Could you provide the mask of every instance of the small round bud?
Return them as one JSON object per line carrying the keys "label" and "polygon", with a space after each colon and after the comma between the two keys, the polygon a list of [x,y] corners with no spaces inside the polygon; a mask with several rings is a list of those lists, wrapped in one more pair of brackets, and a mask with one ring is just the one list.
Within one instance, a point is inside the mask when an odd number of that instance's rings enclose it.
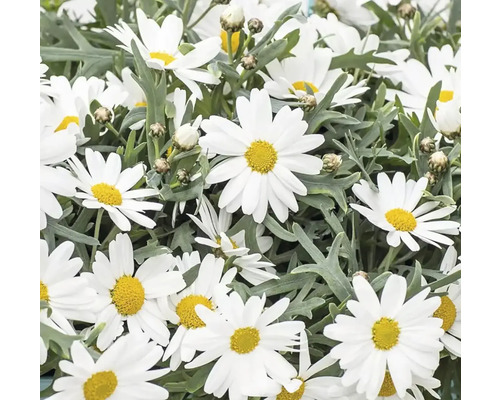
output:
{"label": "small round bud", "polygon": [[448,158],[441,150],[430,155],[428,163],[430,171],[438,174],[444,171],[448,168],[448,164],[449,164]]}
{"label": "small round bud", "polygon": [[427,172],[424,177],[428,179],[428,184],[429,186],[433,186],[437,183],[438,179],[436,175],[435,174],[431,172]]}
{"label": "small round bud", "polygon": [[183,185],[187,185],[190,181],[190,176],[189,172],[185,169],[179,169],[176,174],[177,180]]}
{"label": "small round bud", "polygon": [[105,107],[100,107],[94,112],[94,117],[97,122],[101,124],[106,124],[106,123],[111,121],[112,115],[112,111]]}
{"label": "small round bud", "polygon": [[363,278],[368,281],[370,281],[370,279],[368,275],[365,271],[358,271],[353,274],[353,278],[357,276],[359,276]]}
{"label": "small round bud", "polygon": [[252,34],[257,34],[261,32],[263,28],[263,23],[260,19],[256,18],[252,18],[248,21],[247,25],[249,30]]}
{"label": "small round bud", "polygon": [[414,16],[416,11],[415,7],[408,3],[402,3],[398,8],[397,12],[400,17],[406,19],[413,19]]}
{"label": "small round bud", "polygon": [[163,174],[167,173],[170,169],[170,163],[164,158],[160,158],[155,160],[154,165],[156,172]]}
{"label": "small round bud", "polygon": [[317,102],[315,97],[316,96],[307,94],[303,96],[298,100],[303,104],[302,108],[303,107],[305,111],[310,111],[316,107],[317,106]]}
{"label": "small round bud", "polygon": [[242,67],[246,70],[251,70],[255,68],[257,64],[257,59],[254,55],[250,54],[247,55],[242,57],[241,59],[241,63]]}
{"label": "small round bud", "polygon": [[188,123],[188,124],[183,125],[177,129],[173,136],[172,143],[174,147],[181,151],[187,151],[192,149],[198,143],[199,135],[198,129],[195,128]]}
{"label": "small round bud", "polygon": [[165,133],[165,126],[160,123],[155,123],[150,125],[150,132],[149,132],[152,137],[157,138],[162,137]]}
{"label": "small round bud", "polygon": [[214,4],[219,5],[228,5],[230,2],[230,0],[212,0]]}
{"label": "small round bud", "polygon": [[238,32],[243,28],[245,20],[243,9],[242,7],[235,5],[229,5],[224,11],[220,18],[221,28],[228,32]]}
{"label": "small round bud", "polygon": [[323,155],[322,159],[323,163],[323,170],[330,173],[336,172],[340,167],[342,163],[342,159],[339,155],[332,153],[327,154]]}
{"label": "small round bud", "polygon": [[435,142],[432,138],[428,137],[426,137],[422,139],[420,143],[420,148],[421,152],[429,154],[433,152],[435,152],[434,151],[436,147]]}
{"label": "small round bud", "polygon": [[459,127],[456,131],[450,132],[449,132],[442,130],[441,132],[446,138],[450,140],[454,140],[461,137],[461,127]]}

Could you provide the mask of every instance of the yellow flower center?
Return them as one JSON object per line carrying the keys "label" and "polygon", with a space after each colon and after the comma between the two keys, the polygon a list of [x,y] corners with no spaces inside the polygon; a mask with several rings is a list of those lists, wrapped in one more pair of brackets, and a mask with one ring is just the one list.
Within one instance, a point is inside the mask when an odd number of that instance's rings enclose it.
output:
{"label": "yellow flower center", "polygon": [[[233,33],[231,37],[231,48],[233,53],[236,52],[239,46],[240,38],[240,31]],[[225,30],[221,30],[220,37],[222,41],[221,47],[227,54],[228,50],[228,34]]]}
{"label": "yellow flower center", "polygon": [[291,393],[286,390],[283,386],[281,392],[277,395],[276,400],[300,400],[302,397],[304,393],[305,389],[305,382],[300,378],[296,378],[302,380],[302,384],[300,386],[296,391]]}
{"label": "yellow flower center", "polygon": [[213,303],[207,298],[205,296],[192,294],[182,299],[178,304],[176,308],[176,312],[180,319],[179,323],[189,329],[205,327],[205,323],[200,319],[195,310],[195,305],[201,304],[212,310],[213,310]]}
{"label": "yellow flower center", "polygon": [[396,208],[388,211],[385,215],[387,221],[398,231],[403,231],[407,232],[412,231],[416,228],[417,222],[415,218],[412,213],[407,211],[400,208]]}
{"label": "yellow flower center", "polygon": [[250,147],[246,150],[245,155],[246,160],[248,165],[252,170],[260,173],[265,174],[273,170],[278,158],[277,152],[271,143],[262,140],[258,140],[251,143]]}
{"label": "yellow flower center", "polygon": [[66,116],[55,130],[54,132],[57,132],[68,128],[68,126],[72,123],[74,123],[79,126],[79,120],[78,116]]}
{"label": "yellow flower center", "polygon": [[143,101],[135,103],[135,107],[146,107],[147,105],[147,103],[145,102],[141,102]]}
{"label": "yellow flower center", "polygon": [[115,186],[104,183],[100,183],[92,186],[91,189],[92,193],[97,200],[101,203],[108,205],[114,206],[122,204],[122,197],[121,193]]}
{"label": "yellow flower center", "polygon": [[165,66],[169,65],[172,61],[173,62],[176,58],[171,55],[167,53],[161,52],[151,52],[150,55],[151,58],[155,59],[159,59],[163,61],[164,65]]}
{"label": "yellow flower center", "polygon": [[398,322],[392,319],[386,317],[382,317],[382,318],[375,322],[372,328],[372,340],[374,343],[376,348],[380,350],[389,350],[396,345],[397,345],[400,332]]}
{"label": "yellow flower center", "polygon": [[[232,245],[233,249],[237,249],[238,247],[238,246],[235,241],[231,238],[229,238],[230,241]],[[222,237],[218,236],[216,238],[216,243],[219,245],[221,245],[221,238]]]}
{"label": "yellow flower center", "polygon": [[124,275],[117,280],[114,288],[110,291],[112,302],[120,314],[124,316],[133,315],[137,313],[143,306],[145,299],[145,291],[140,281],[136,278],[128,275]]}
{"label": "yellow flower center", "polygon": [[384,380],[383,382],[380,390],[378,396],[385,397],[394,396],[392,395],[396,394],[396,390],[391,376],[388,370],[387,372],[386,370]]}
{"label": "yellow flower center", "polygon": [[110,371],[102,371],[93,374],[83,385],[83,389],[84,395],[85,400],[104,400],[109,398],[114,392],[118,384],[117,378],[114,372]]}
{"label": "yellow flower center", "polygon": [[41,280],[40,283],[40,298],[41,302],[43,300],[48,302],[49,300],[48,288],[47,287]]}
{"label": "yellow flower center", "polygon": [[298,82],[294,82],[292,85],[295,89],[296,90],[300,90],[306,92],[307,92],[306,85],[310,87],[311,90],[312,88],[313,93],[317,93],[318,92],[318,88],[312,83],[307,81],[296,81]]}
{"label": "yellow flower center", "polygon": [[453,325],[455,321],[456,317],[456,307],[453,303],[448,296],[442,296],[441,299],[441,304],[438,309],[434,312],[433,317],[439,318],[443,320],[442,327],[443,331],[448,331]]}
{"label": "yellow flower center", "polygon": [[454,91],[444,90],[440,92],[439,101],[444,103],[452,100],[454,96]]}
{"label": "yellow flower center", "polygon": [[236,329],[230,339],[230,348],[239,354],[246,354],[252,352],[256,348],[260,341],[260,336],[259,332],[256,328],[250,327]]}

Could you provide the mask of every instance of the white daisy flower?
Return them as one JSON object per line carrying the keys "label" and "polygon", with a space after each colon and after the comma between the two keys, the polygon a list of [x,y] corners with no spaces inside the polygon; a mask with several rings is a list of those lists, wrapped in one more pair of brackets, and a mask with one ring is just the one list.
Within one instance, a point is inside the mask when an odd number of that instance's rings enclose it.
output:
{"label": "white daisy flower", "polygon": [[252,295],[245,304],[235,291],[228,295],[221,295],[216,298],[219,314],[200,304],[196,306],[196,313],[207,326],[193,331],[186,339],[185,345],[204,352],[184,367],[189,369],[201,366],[218,359],[212,368],[204,386],[204,391],[219,398],[229,391],[230,400],[243,399],[247,396],[269,396],[278,394],[283,386],[294,392],[301,382],[295,378],[296,371],[279,352],[286,351],[293,351],[293,346],[298,345],[299,334],[305,327],[303,321],[288,321],[270,324],[284,313],[289,304],[289,298],[283,298],[264,311],[265,295],[261,298]]}
{"label": "white daisy flower", "polygon": [[360,28],[364,30],[368,29],[372,25],[378,22],[378,17],[371,11],[364,7],[364,4],[370,0],[316,0],[327,8],[329,12],[336,14],[340,20],[346,24]]}
{"label": "white daisy flower", "polygon": [[388,232],[387,237],[387,243],[393,247],[399,246],[402,240],[411,251],[417,251],[421,248],[412,235],[428,243],[440,248],[439,244],[452,245],[453,241],[443,234],[457,235],[460,224],[454,221],[441,220],[433,221],[449,215],[457,208],[453,206],[449,206],[434,210],[439,205],[439,201],[429,201],[417,207],[419,202],[428,183],[428,178],[421,178],[416,182],[410,178],[407,182],[402,172],[398,172],[394,175],[392,183],[386,173],[379,173],[377,177],[378,193],[371,189],[367,181],[361,179],[360,184],[353,185],[353,192],[359,199],[365,203],[368,207],[356,204],[350,204],[350,206],[368,219],[371,223]]}
{"label": "white daisy flower", "polygon": [[142,163],[121,172],[121,157],[115,153],[110,153],[106,161],[100,152],[85,148],[85,155],[88,171],[75,155],[68,161],[78,179],[77,187],[84,192],[77,192],[76,197],[83,199],[82,205],[87,208],[98,209],[102,208],[108,212],[111,219],[121,231],[130,231],[131,227],[129,219],[151,230],[157,224],[152,219],[144,215],[144,211],[149,210],[159,211],[163,208],[162,204],[138,200],[145,197],[158,195],[157,189],[139,189],[129,190],[144,177],[145,167]]}
{"label": "white daisy flower", "polygon": [[315,374],[332,365],[338,361],[327,355],[311,366],[307,336],[304,330],[300,334],[299,370],[296,376],[301,383],[297,390],[290,392],[283,386],[280,393],[275,396],[270,396],[265,400],[343,400],[347,390],[341,385],[341,378],[328,376],[324,376],[311,378]]}
{"label": "white daisy flower", "polygon": [[49,319],[64,332],[68,334],[75,334],[74,328],[68,320],[73,321],[95,322],[95,315],[92,311],[92,305],[96,298],[96,291],[90,287],[85,279],[76,275],[82,267],[83,262],[79,257],[71,258],[74,251],[74,243],[67,241],[62,243],[49,254],[48,246],[46,240],[40,240],[40,300],[46,301],[49,305],[52,311],[50,317],[47,316],[45,308],[42,312],[48,320]]}
{"label": "white daisy flower", "polygon": [[[314,47],[313,41],[301,39],[293,49],[294,57],[290,57],[280,60],[274,59],[266,65],[269,76],[261,74],[265,81],[264,87],[272,97],[283,99],[294,99],[299,100],[308,93],[308,89],[314,94],[317,104],[321,101],[339,76],[343,73],[342,69],[329,69],[333,54],[329,48]],[[347,79],[342,86],[335,94],[331,102],[333,107],[357,103],[362,101],[357,97],[370,89],[364,85],[366,80],[362,80],[355,85],[351,86],[354,79],[349,73]]]}
{"label": "white daisy flower", "polygon": [[138,334],[130,334],[121,337],[95,361],[81,342],[75,341],[71,347],[71,361],[65,360],[60,361],[59,367],[67,376],[57,378],[52,386],[57,393],[51,396],[48,400],[100,400],[109,399],[132,400],[140,399],[159,400],[164,400],[168,398],[169,392],[164,388],[149,382],[168,373],[170,369],[152,369],[162,356],[163,351],[161,347],[149,342],[146,336]]}
{"label": "white daisy flower", "polygon": [[297,213],[298,205],[294,194],[307,195],[307,188],[292,172],[313,175],[319,174],[322,167],[321,159],[303,153],[313,150],[325,141],[322,135],[304,135],[307,129],[307,123],[302,120],[303,112],[300,108],[292,110],[289,106],[282,107],[273,120],[271,101],[266,90],[252,89],[249,100],[241,96],[237,98],[236,105],[240,126],[222,117],[213,116],[203,121],[201,127],[208,134],[200,139],[200,145],[210,153],[222,154],[229,157],[211,169],[206,179],[207,184],[213,184],[230,180],[221,193],[218,205],[231,213],[241,207],[244,214],[252,215],[256,222],[261,223],[267,214],[268,202],[279,220],[283,223],[288,217],[288,208]]}
{"label": "white daisy flower", "polygon": [[94,0],[70,0],[61,4],[58,9],[57,14],[59,17],[65,12],[71,20],[83,24],[87,24],[92,23],[96,21],[95,16],[95,7],[98,1]]}
{"label": "white daisy flower", "polygon": [[93,273],[86,273],[82,274],[97,291],[98,297],[95,303],[95,310],[97,314],[96,326],[103,321],[107,324],[97,338],[97,347],[102,350],[106,349],[113,341],[117,337],[123,333],[123,326],[126,321],[129,332],[143,332],[157,343],[163,346],[168,345],[170,333],[161,314],[157,304],[157,298],[178,292],[186,286],[181,272],[172,270],[174,263],[173,255],[165,254],[149,258],[134,272],[134,260],[132,242],[127,234],[118,234],[109,246],[109,260],[103,253],[98,251],[92,267]]}
{"label": "white daisy flower", "polygon": [[191,252],[193,253],[186,252],[182,254],[182,258],[181,256],[176,256],[175,259],[175,264],[178,270],[183,274],[195,266],[199,264],[200,264],[200,256],[198,251]]}
{"label": "white daisy flower", "polygon": [[[461,270],[461,263],[457,263],[457,258],[460,260],[460,257],[457,257],[457,251],[454,246],[450,246],[446,251],[440,266],[440,271],[447,275],[451,274],[457,271]],[[456,281],[460,283],[460,280]]]}
{"label": "white daisy flower", "polygon": [[218,54],[220,47],[220,38],[212,38],[193,44],[194,49],[184,55],[178,48],[184,32],[184,28],[181,18],[171,14],[163,20],[161,27],[152,19],[147,17],[141,9],[136,10],[138,28],[143,41],[141,41],[128,25],[123,21],[113,27],[103,29],[124,44],[117,46],[132,54],[131,44],[134,40],[147,65],[151,68],[162,70],[171,70],[177,78],[185,84],[197,98],[202,99],[202,93],[197,83],[216,84],[220,83],[219,79],[208,71],[198,68],[210,61]]}
{"label": "white daisy flower", "polygon": [[439,364],[439,352],[442,348],[439,338],[444,334],[440,327],[442,323],[440,319],[431,317],[439,306],[440,301],[438,297],[426,298],[431,288],[424,289],[405,303],[407,284],[405,278],[397,275],[391,275],[385,284],[380,301],[372,287],[364,278],[357,276],[353,278],[353,285],[357,300],[348,300],[347,307],[353,316],[337,315],[335,323],[325,326],[324,333],[328,338],[341,342],[331,350],[331,356],[339,360],[340,365],[345,371],[341,381],[345,386],[356,385],[356,392],[366,394],[368,400],[375,399],[381,390],[386,370],[390,373],[395,388],[399,397],[403,397],[406,391],[414,383],[412,377],[430,378]]}
{"label": "white daisy flower", "polygon": [[196,305],[201,304],[212,310],[216,310],[217,305],[213,297],[217,289],[226,294],[230,289],[225,285],[230,284],[236,274],[236,268],[231,268],[223,276],[224,260],[221,258],[217,258],[211,254],[207,254],[201,263],[197,278],[190,286],[179,293],[159,298],[158,301],[160,308],[170,322],[179,325],[168,346],[163,357],[163,361],[170,359],[170,368],[175,371],[179,366],[181,361],[188,362],[192,360],[195,354],[194,350],[183,345],[184,339],[194,329],[202,328],[206,325],[199,317],[195,310]]}

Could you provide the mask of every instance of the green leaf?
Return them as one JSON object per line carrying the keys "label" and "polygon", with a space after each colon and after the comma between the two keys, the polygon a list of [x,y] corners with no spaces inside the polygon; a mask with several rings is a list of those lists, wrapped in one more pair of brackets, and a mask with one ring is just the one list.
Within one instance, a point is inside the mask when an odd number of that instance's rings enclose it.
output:
{"label": "green leaf", "polygon": [[70,357],[70,348],[72,344],[75,340],[81,340],[83,336],[79,335],[71,336],[73,335],[67,335],[44,324],[40,322],[40,337],[45,341],[43,342],[48,343],[51,349],[64,358],[69,359]]}
{"label": "green leaf", "polygon": [[122,133],[132,125],[142,120],[146,120],[147,107],[135,107],[135,108],[129,111],[123,120],[123,121],[120,128],[120,133]]}
{"label": "green leaf", "polygon": [[374,55],[375,50],[362,54],[355,54],[352,48],[348,53],[338,56],[332,58],[329,69],[346,68],[357,68],[369,71],[372,69],[368,64],[376,63],[379,64],[385,64],[396,65],[394,61],[380,57]]}
{"label": "green leaf", "polygon": [[92,246],[98,245],[100,244],[98,240],[94,238],[81,233],[59,224],[56,220],[48,219],[48,226],[53,232],[59,236],[63,237],[70,240],[74,242],[80,243]]}
{"label": "green leaf", "polygon": [[410,281],[410,283],[407,288],[406,299],[409,299],[421,291],[422,273],[422,269],[420,263],[417,261],[415,261],[415,266],[408,278]]}
{"label": "green leaf", "polygon": [[274,218],[267,214],[263,222],[263,223],[269,230],[273,234],[279,238],[285,241],[290,242],[296,242],[297,240],[296,236],[287,230],[282,227]]}
{"label": "green leaf", "polygon": [[205,383],[207,378],[210,373],[214,363],[210,363],[200,367],[196,369],[194,375],[186,381],[186,392],[193,393],[202,388]]}
{"label": "green leaf", "polygon": [[325,300],[317,297],[303,301],[297,302],[292,302],[287,309],[283,316],[284,319],[290,319],[295,316],[300,315],[312,319],[313,316],[311,311],[317,308],[324,304],[325,304]]}
{"label": "green leaf", "polygon": [[117,21],[117,5],[116,1],[102,0],[97,0],[97,7],[103,16],[106,26],[114,25]]}
{"label": "green leaf", "polygon": [[293,223],[292,230],[301,245],[316,263],[320,263],[325,261],[325,258],[322,253],[313,243],[313,242],[307,235],[301,227],[297,223]]}
{"label": "green leaf", "polygon": [[165,246],[159,244],[158,240],[150,240],[146,246],[134,250],[134,258],[137,263],[141,264],[148,258],[164,254],[172,253],[172,250]]}
{"label": "green leaf", "polygon": [[435,128],[430,119],[426,110],[430,109],[432,113],[436,110],[436,103],[438,100],[440,95],[442,83],[440,81],[434,85],[431,89],[428,96],[426,104],[425,109],[420,127],[420,131],[422,132],[422,138],[427,137],[434,137],[437,132],[436,128]]}
{"label": "green leaf", "polygon": [[430,287],[432,291],[433,290],[440,288],[447,285],[455,282],[461,278],[461,270],[459,270],[455,272],[446,276],[445,277],[425,286],[425,288]]}
{"label": "green leaf", "polygon": [[172,250],[179,248],[184,252],[192,252],[192,245],[190,244],[194,242],[193,232],[195,232],[190,225],[190,221],[186,221],[186,222],[182,224],[174,230],[173,238],[170,246]]}
{"label": "green leaf", "polygon": [[290,292],[301,288],[308,282],[313,278],[314,280],[314,275],[305,273],[298,276],[289,274],[280,277],[280,279],[267,281],[251,288],[250,289],[251,296],[252,295],[262,296],[265,293],[267,297]]}

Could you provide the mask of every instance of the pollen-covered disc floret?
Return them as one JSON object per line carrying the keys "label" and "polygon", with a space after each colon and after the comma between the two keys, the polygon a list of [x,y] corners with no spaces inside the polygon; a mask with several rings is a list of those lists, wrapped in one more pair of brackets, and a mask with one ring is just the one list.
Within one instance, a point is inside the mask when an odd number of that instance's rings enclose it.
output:
{"label": "pollen-covered disc floret", "polygon": [[397,208],[398,209],[393,209],[386,212],[385,216],[387,220],[395,229],[399,231],[410,232],[414,230],[417,225],[417,222],[414,216],[409,212],[403,209]]}
{"label": "pollen-covered disc floret", "polygon": [[258,140],[251,143],[250,147],[246,150],[245,155],[248,165],[252,171],[255,171],[264,174],[268,173],[273,170],[274,167],[278,158],[277,153],[272,144],[266,141],[262,140]]}
{"label": "pollen-covered disc floret", "polygon": [[115,186],[104,183],[100,183],[92,186],[91,189],[92,193],[97,200],[101,203],[108,205],[115,206],[122,204],[122,196],[119,190]]}
{"label": "pollen-covered disc floret", "polygon": [[118,384],[117,377],[113,371],[101,371],[96,373],[95,373],[89,378],[84,382],[83,388],[84,396],[85,400],[104,400],[110,397],[114,392]]}
{"label": "pollen-covered disc floret", "polygon": [[305,388],[305,383],[301,378],[297,378],[302,381],[301,385],[299,387],[296,391],[290,393],[284,386],[281,391],[276,397],[277,400],[300,400],[304,394]]}
{"label": "pollen-covered disc floret", "polygon": [[379,392],[378,396],[385,397],[387,397],[392,396],[396,394],[396,390],[391,376],[388,370],[387,372],[386,370],[383,382]]}
{"label": "pollen-covered disc floret", "polygon": [[200,319],[195,310],[196,305],[200,304],[208,308],[213,310],[214,308],[212,301],[205,297],[206,296],[192,294],[185,297],[178,303],[176,308],[176,312],[180,319],[179,323],[190,329],[204,327],[205,323]]}
{"label": "pollen-covered disc floret", "polygon": [[260,341],[260,336],[259,332],[256,328],[250,327],[243,328],[239,328],[235,330],[230,339],[230,349],[239,354],[246,354],[252,352],[256,348]]}
{"label": "pollen-covered disc floret", "polygon": [[380,350],[389,350],[398,344],[399,334],[400,336],[400,331],[398,322],[389,318],[383,317],[377,321],[373,324],[372,331],[372,340],[376,348]]}
{"label": "pollen-covered disc floret", "polygon": [[137,313],[143,306],[145,298],[145,293],[144,288],[139,280],[134,277],[125,275],[119,278],[110,293],[112,301],[119,313],[124,316],[133,315]]}

